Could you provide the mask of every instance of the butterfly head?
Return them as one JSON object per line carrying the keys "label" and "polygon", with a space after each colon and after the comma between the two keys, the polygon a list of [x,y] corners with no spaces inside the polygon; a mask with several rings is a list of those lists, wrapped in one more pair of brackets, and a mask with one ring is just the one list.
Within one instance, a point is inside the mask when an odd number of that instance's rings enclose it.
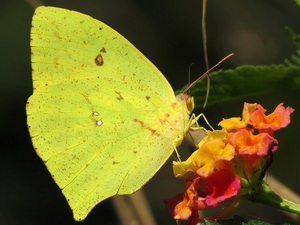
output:
{"label": "butterfly head", "polygon": [[189,115],[194,109],[194,101],[193,97],[185,93],[182,93],[176,96],[178,100],[182,101],[186,106],[189,112]]}

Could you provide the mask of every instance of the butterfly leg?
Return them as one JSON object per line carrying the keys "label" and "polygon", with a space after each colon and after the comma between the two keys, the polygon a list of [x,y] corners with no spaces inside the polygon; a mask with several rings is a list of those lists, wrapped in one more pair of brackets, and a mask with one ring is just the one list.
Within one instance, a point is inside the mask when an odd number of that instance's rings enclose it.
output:
{"label": "butterfly leg", "polygon": [[[194,114],[191,115],[190,128],[190,130],[195,131],[199,130],[206,134],[207,134],[208,130],[205,128],[201,126],[200,126],[199,122],[198,122],[200,118],[203,118],[205,122],[209,127],[211,130],[215,130],[214,129],[208,121],[204,114],[202,113],[197,116]],[[194,125],[195,123],[196,127],[192,127],[192,125]]]}
{"label": "butterfly leg", "polygon": [[174,152],[176,153],[176,157],[175,156],[173,157],[177,158],[176,160],[180,162],[181,162],[181,159],[176,145],[174,141],[173,144]]}

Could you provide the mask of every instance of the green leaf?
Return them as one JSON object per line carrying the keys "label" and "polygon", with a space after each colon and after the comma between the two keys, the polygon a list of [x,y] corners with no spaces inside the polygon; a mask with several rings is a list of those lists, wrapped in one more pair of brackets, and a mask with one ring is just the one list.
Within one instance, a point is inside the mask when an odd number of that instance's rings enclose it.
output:
{"label": "green leaf", "polygon": [[236,216],[235,215],[233,219],[226,220],[222,220],[214,221],[206,220],[205,222],[197,223],[197,225],[288,225],[287,223],[281,224],[283,223],[269,223],[264,221],[251,219],[247,219],[242,217]]}
{"label": "green leaf", "polygon": [[[248,65],[240,66],[234,69],[222,70],[215,71],[210,74],[212,82],[211,81],[212,88],[210,96],[209,95],[208,105],[213,105],[221,101],[223,102],[237,99],[260,94],[293,89],[300,89],[300,67],[295,65],[287,65],[279,64],[281,65],[259,66],[254,66]],[[195,99],[196,108],[201,107],[204,101],[206,90],[206,80],[204,79],[198,82],[191,90],[191,94]]]}
{"label": "green leaf", "polygon": [[293,29],[289,27],[285,27],[285,29],[293,42],[296,47],[296,55],[293,55],[289,58],[291,59],[286,59],[285,62],[286,64],[291,66],[295,65],[300,66],[300,35],[296,33]]}

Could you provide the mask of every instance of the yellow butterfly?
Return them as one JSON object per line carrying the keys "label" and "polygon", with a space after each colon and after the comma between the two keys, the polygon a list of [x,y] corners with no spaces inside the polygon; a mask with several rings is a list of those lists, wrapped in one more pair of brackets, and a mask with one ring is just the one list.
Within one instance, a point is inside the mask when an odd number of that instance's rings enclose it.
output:
{"label": "yellow butterfly", "polygon": [[55,181],[61,189],[73,211],[75,220],[83,220],[93,207],[101,201],[111,196],[119,194],[129,194],[138,190],[153,176],[169,157],[177,146],[181,143],[191,124],[190,114],[194,107],[192,98],[184,93],[176,97],[169,83],[156,67],[122,36],[105,24],[86,15],[77,12],[59,8],[49,7],[38,7],[33,17],[31,34],[33,94],[28,100],[27,109],[27,120],[32,141],[38,155],[42,158]]}

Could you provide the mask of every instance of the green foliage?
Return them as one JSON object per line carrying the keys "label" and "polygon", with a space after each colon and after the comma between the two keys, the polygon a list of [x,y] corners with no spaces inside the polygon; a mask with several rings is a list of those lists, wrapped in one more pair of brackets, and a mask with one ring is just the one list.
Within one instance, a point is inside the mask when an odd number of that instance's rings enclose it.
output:
{"label": "green foliage", "polygon": [[[261,66],[247,65],[240,66],[233,69],[213,71],[210,75],[211,79],[211,92],[208,101],[208,105],[213,105],[221,101],[224,102],[256,95],[261,94],[294,89],[300,89],[300,35],[296,34],[291,28],[286,28],[288,33],[296,47],[296,54],[291,56],[288,60],[287,58],[284,63],[276,65],[259,65]],[[206,90],[206,79],[201,79],[191,90],[191,95],[194,96],[196,108],[201,108],[205,100]]]}
{"label": "green foliage", "polygon": [[[220,70],[211,73],[211,75],[213,90],[210,95],[208,103],[211,105],[218,103],[220,95],[222,102],[228,101],[253,95],[255,95],[282,90],[299,89],[300,87],[300,67],[280,64],[282,65],[258,66],[252,66],[250,65],[240,66],[234,69],[224,70]],[[206,90],[205,79],[196,84],[194,88],[192,88],[191,92],[195,99],[196,107],[199,107],[204,101]],[[293,57],[294,61],[300,58]]]}
{"label": "green foliage", "polygon": [[270,223],[259,220],[249,219],[243,218],[235,215],[233,219],[225,220],[212,221],[206,220],[206,221],[201,223],[197,223],[197,225],[289,225],[285,223],[284,224],[274,223]]}
{"label": "green foliage", "polygon": [[291,56],[290,59],[286,59],[285,62],[287,65],[292,66],[300,66],[300,35],[295,33],[290,27],[286,27],[286,31],[287,31],[294,44],[296,47],[296,54]]}
{"label": "green foliage", "polygon": [[[300,67],[294,66],[279,65],[261,66],[254,66],[246,65],[244,66],[240,66],[234,69],[225,70],[221,70],[211,73],[212,85],[214,89],[209,97],[209,106],[219,102],[221,97],[222,102],[228,101],[253,95],[256,95],[281,90],[300,89]],[[191,91],[195,99],[196,107],[200,107],[204,100],[206,90],[205,80],[201,80]]]}

